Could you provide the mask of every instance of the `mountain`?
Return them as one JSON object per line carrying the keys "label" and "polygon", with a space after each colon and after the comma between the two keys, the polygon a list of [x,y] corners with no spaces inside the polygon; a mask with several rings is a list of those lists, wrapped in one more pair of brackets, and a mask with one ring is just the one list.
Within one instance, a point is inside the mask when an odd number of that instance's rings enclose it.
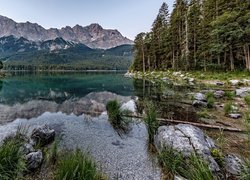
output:
{"label": "mountain", "polygon": [[77,70],[94,69],[128,69],[132,61],[133,55],[133,45],[123,45],[108,49],[93,49],[83,44],[64,40],[63,38],[56,38],[56,39],[39,42],[31,41],[22,37],[18,38],[12,35],[10,36],[0,38],[0,59],[5,63],[5,69],[9,69],[30,70],[42,67],[42,70],[55,69]]}
{"label": "mountain", "polygon": [[130,40],[122,35],[118,30],[104,29],[98,24],[90,24],[89,26],[83,27],[79,25],[72,27],[67,26],[63,28],[59,29],[55,28],[46,29],[39,25],[35,23],[26,22],[24,23],[18,23],[6,17],[0,15],[0,37],[4,37],[13,35],[15,37],[20,38],[22,37],[30,41],[37,42],[41,42],[51,40],[58,38],[61,38],[67,41],[75,43],[79,43],[84,44],[91,48],[100,49],[107,49],[126,44],[133,44],[133,41]]}

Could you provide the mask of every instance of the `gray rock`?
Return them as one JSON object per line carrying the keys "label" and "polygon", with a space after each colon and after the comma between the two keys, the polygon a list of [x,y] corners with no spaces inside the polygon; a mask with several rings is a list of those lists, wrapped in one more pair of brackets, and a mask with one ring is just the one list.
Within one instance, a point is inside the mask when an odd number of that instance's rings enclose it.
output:
{"label": "gray rock", "polygon": [[204,94],[200,93],[196,93],[194,96],[194,99],[200,101],[206,101],[206,98]]}
{"label": "gray rock", "polygon": [[20,149],[21,153],[25,155],[29,154],[30,153],[35,151],[35,150],[32,145],[33,144],[27,143],[25,143]]}
{"label": "gray rock", "polygon": [[241,82],[238,80],[229,80],[230,83],[232,83],[230,84],[234,86],[239,84]]}
{"label": "gray rock", "polygon": [[219,81],[215,83],[215,85],[220,86],[224,86],[224,83]]}
{"label": "gray rock", "polygon": [[174,126],[173,125],[169,126],[162,126],[158,128],[157,133],[155,137],[155,145],[158,151],[162,151],[165,147],[170,147],[180,152],[185,156],[188,157],[193,153],[195,153],[205,160],[209,163],[209,166],[212,171],[220,171],[219,166],[211,155],[211,150],[215,148],[217,148],[216,147],[212,139],[205,135],[202,130],[194,126],[190,125],[183,124],[179,124]]}
{"label": "gray rock", "polygon": [[237,176],[238,175],[240,175],[241,170],[243,166],[243,164],[242,160],[238,157],[234,155],[227,155],[224,159],[225,167],[225,171],[226,169],[227,173]]}
{"label": "gray rock", "polygon": [[216,91],[214,93],[214,97],[217,98],[222,98],[225,94],[225,92],[221,90]]}
{"label": "gray rock", "polygon": [[237,113],[232,113],[228,115],[229,117],[234,119],[238,119],[242,117],[242,115]]}
{"label": "gray rock", "polygon": [[250,95],[250,87],[245,87],[237,89],[236,90],[236,96],[244,97],[248,95],[249,93]]}
{"label": "gray rock", "polygon": [[42,163],[43,159],[43,155],[41,151],[42,150],[40,150],[36,152],[32,152],[30,153],[25,156],[26,161],[28,170],[33,170],[39,168]]}
{"label": "gray rock", "polygon": [[55,136],[55,130],[51,129],[49,126],[45,125],[38,127],[33,130],[31,135],[31,139],[36,143],[34,144],[39,144],[40,146],[44,146],[48,144],[54,140]]}
{"label": "gray rock", "polygon": [[208,104],[206,102],[197,100],[194,100],[192,104],[194,107],[207,107]]}

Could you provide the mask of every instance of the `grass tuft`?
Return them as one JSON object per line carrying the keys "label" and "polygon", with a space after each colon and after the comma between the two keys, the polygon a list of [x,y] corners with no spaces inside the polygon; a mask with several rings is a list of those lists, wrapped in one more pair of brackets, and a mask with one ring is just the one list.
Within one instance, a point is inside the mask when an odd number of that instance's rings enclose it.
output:
{"label": "grass tuft", "polygon": [[246,96],[245,95],[244,99],[247,105],[250,106],[250,95]]}
{"label": "grass tuft", "polygon": [[232,107],[232,103],[231,102],[224,105],[224,111],[225,115],[227,115],[231,113],[233,109]]}
{"label": "grass tuft", "polygon": [[154,136],[156,133],[158,126],[159,128],[159,123],[156,117],[157,117],[156,109],[155,108],[153,104],[151,103],[146,103],[146,116],[144,117],[144,121],[146,125],[148,134],[148,139],[150,144],[151,142],[151,145],[154,141]]}
{"label": "grass tuft", "polygon": [[120,102],[119,104],[117,100],[112,100],[107,103],[106,107],[109,118],[109,120],[111,124],[114,128],[115,129],[119,132],[121,131],[125,133],[128,132],[129,128],[130,121],[122,115],[128,114],[129,113],[125,110],[122,110],[121,107]]}
{"label": "grass tuft", "polygon": [[0,179],[21,179],[24,171],[26,170],[26,166],[24,157],[23,157],[21,152],[20,149],[23,146],[24,142],[23,138],[19,132],[17,132],[15,136],[6,138],[0,148]]}
{"label": "grass tuft", "polygon": [[214,94],[213,92],[209,92],[205,94],[207,95],[206,96],[208,108],[213,108],[214,106],[215,101]]}
{"label": "grass tuft", "polygon": [[82,180],[98,180],[107,179],[106,177],[97,170],[97,166],[90,157],[89,155],[85,154],[78,149],[74,151],[66,153],[59,162],[57,168],[56,176],[55,180],[75,180],[73,179]]}

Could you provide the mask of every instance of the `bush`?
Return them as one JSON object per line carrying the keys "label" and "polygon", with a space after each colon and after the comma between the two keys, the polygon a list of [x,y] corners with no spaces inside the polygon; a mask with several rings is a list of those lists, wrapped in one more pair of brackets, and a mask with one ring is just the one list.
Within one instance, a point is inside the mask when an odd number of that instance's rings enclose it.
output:
{"label": "bush", "polygon": [[61,160],[59,160],[56,173],[56,180],[63,180],[61,179],[68,180],[97,180],[108,179],[97,170],[97,166],[88,155],[83,153],[78,149],[77,151],[71,152],[66,153]]}
{"label": "bush", "polygon": [[18,134],[17,135],[13,137],[9,137],[6,139],[4,141],[1,147],[0,148],[0,179],[21,179],[23,174],[24,170],[26,170],[26,166],[25,161],[20,151],[20,147],[24,144],[24,142]]}
{"label": "bush", "polygon": [[111,124],[115,129],[123,132],[127,132],[129,128],[129,123],[131,122],[122,115],[124,115],[128,112],[125,110],[121,110],[121,106],[118,102],[117,100],[112,100],[114,101],[109,101],[106,106],[107,111],[109,118],[109,120]]}
{"label": "bush", "polygon": [[247,105],[250,106],[250,95],[246,96],[245,95],[244,99]]}
{"label": "bush", "polygon": [[154,141],[154,136],[156,132],[159,125],[158,121],[156,117],[157,116],[155,108],[151,103],[147,103],[146,106],[146,117],[144,117],[144,121],[146,125],[148,134],[148,137],[149,143],[153,143]]}
{"label": "bush", "polygon": [[234,91],[225,91],[224,97],[225,95],[226,99],[230,100],[234,100],[233,99],[236,95]]}

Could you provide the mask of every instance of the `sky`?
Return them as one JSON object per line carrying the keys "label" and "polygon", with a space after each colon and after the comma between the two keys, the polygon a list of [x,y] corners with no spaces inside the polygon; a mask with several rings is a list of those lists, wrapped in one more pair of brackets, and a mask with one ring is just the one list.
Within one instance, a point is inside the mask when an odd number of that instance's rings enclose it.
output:
{"label": "sky", "polygon": [[125,36],[133,40],[136,35],[141,32],[146,32],[150,31],[153,22],[157,15],[159,9],[162,3],[165,2],[169,5],[170,12],[171,11],[174,0],[103,0],[0,0],[0,15],[9,17],[10,18],[17,22],[24,22],[28,21],[33,23],[37,23],[47,29],[50,28],[61,28],[67,26],[67,25],[72,27],[77,24],[84,26],[94,23],[99,23],[104,29],[117,29]]}

